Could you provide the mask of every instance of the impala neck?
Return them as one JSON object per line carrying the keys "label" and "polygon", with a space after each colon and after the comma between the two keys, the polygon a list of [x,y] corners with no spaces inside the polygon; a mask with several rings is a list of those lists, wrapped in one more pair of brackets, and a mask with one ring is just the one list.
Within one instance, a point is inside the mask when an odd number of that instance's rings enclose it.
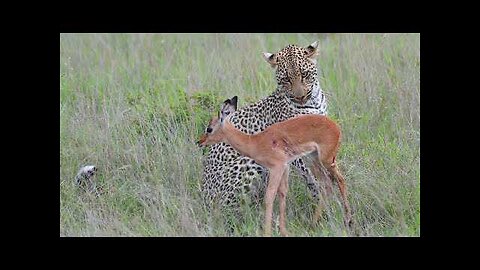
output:
{"label": "impala neck", "polygon": [[229,121],[225,121],[223,126],[223,130],[225,137],[225,141],[241,154],[248,157],[253,158],[256,148],[254,143],[258,136],[256,135],[250,135],[242,132],[234,127],[234,125]]}

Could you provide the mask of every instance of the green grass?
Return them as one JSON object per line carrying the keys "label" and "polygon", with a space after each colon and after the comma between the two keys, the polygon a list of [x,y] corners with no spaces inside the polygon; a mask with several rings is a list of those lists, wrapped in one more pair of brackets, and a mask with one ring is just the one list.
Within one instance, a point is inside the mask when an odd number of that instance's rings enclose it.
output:
{"label": "green grass", "polygon": [[[262,59],[262,52],[275,52],[290,43],[304,46],[319,40],[318,64],[321,85],[328,97],[328,114],[342,126],[344,140],[337,160],[346,177],[351,204],[357,226],[355,232],[346,232],[342,222],[342,210],[337,190],[326,211],[326,219],[316,226],[310,223],[314,202],[297,174],[292,172],[287,209],[287,228],[293,236],[420,236],[420,35],[412,34],[199,34],[61,34],[60,42],[60,236],[225,236],[225,228],[217,213],[209,213],[203,208],[200,191],[202,175],[202,164],[206,151],[196,147],[195,142],[224,99],[237,95],[241,106],[257,101],[275,90],[274,70]],[[99,197],[80,192],[72,183],[79,166],[93,163],[100,169],[95,179],[107,192]],[[236,225],[235,236],[262,236],[263,205],[244,206],[244,221]],[[278,227],[273,233],[278,236]]]}

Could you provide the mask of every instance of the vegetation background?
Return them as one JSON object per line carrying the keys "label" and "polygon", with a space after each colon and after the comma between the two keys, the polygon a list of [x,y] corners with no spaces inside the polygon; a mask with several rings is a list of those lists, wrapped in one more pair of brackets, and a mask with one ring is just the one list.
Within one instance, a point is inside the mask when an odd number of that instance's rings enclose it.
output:
{"label": "vegetation background", "polygon": [[[275,52],[290,44],[305,46],[319,40],[318,65],[321,85],[328,98],[328,114],[340,123],[343,130],[343,142],[338,159],[340,166],[346,177],[356,228],[354,232],[345,231],[342,221],[342,210],[337,190],[321,223],[316,225],[311,223],[314,202],[296,173],[292,173],[287,209],[287,227],[292,236],[420,236],[420,34],[60,34],[60,236],[226,236],[226,231],[220,219],[203,208],[200,191],[202,176],[202,162],[207,152],[196,146],[195,142],[223,100],[238,94],[240,107],[254,102],[272,93],[276,87],[274,71],[262,58],[262,52]],[[234,236],[262,236],[263,206],[253,204],[244,208],[245,221],[236,226]],[[105,192],[98,197],[78,189],[72,181],[81,165],[95,164],[100,170],[94,179]]]}

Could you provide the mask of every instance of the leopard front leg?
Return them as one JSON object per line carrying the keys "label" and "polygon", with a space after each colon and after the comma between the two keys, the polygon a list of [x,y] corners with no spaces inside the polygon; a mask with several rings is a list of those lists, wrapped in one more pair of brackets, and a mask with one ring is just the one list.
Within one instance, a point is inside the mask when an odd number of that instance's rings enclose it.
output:
{"label": "leopard front leg", "polygon": [[295,160],[290,164],[294,166],[294,167],[300,174],[305,181],[307,187],[315,200],[319,199],[320,186],[319,182],[315,177],[313,173],[306,165],[302,158],[300,158]]}

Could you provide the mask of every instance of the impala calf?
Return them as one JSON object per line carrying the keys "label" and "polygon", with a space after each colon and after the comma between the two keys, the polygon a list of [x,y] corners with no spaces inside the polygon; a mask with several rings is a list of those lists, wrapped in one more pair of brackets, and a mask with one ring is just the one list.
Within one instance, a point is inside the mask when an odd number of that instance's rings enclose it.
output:
{"label": "impala calf", "polygon": [[288,166],[289,162],[308,154],[316,152],[316,164],[324,166],[327,170],[337,181],[345,210],[345,223],[350,226],[352,222],[350,208],[348,203],[344,178],[337,168],[335,160],[340,144],[341,132],[337,124],[327,117],[322,115],[302,115],[271,125],[262,132],[252,135],[244,133],[235,128],[229,120],[229,115],[236,110],[237,104],[237,96],[227,100],[223,104],[218,116],[211,120],[206,130],[198,142],[200,146],[212,145],[221,142],[227,143],[243,155],[251,158],[269,170],[269,178],[267,190],[265,196],[265,212],[264,229],[266,237],[271,235],[273,204],[277,193],[279,194],[280,230],[281,235],[288,236],[285,224],[286,208],[286,197],[288,190],[288,177],[289,173]]}

